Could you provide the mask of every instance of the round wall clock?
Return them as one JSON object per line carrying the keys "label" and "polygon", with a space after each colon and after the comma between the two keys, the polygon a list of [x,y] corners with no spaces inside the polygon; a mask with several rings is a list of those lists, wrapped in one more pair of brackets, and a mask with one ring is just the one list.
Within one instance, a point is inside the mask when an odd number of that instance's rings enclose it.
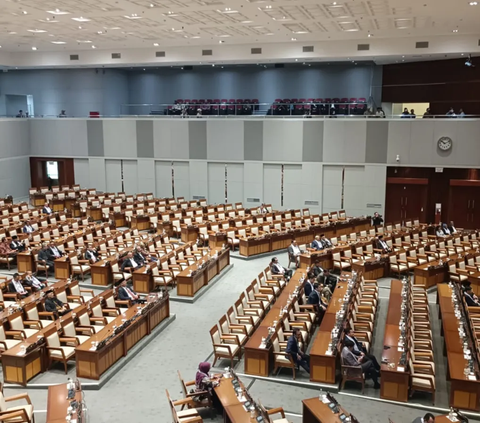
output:
{"label": "round wall clock", "polygon": [[443,151],[447,151],[451,149],[453,145],[453,142],[451,138],[446,136],[440,138],[437,143],[439,149]]}

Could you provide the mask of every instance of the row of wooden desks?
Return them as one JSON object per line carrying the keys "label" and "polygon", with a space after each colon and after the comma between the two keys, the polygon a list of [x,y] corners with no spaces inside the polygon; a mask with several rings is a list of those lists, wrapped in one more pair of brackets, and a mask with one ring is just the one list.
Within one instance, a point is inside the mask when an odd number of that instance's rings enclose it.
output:
{"label": "row of wooden desks", "polygon": [[[138,343],[143,338],[151,333],[153,329],[165,319],[170,317],[169,296],[157,299],[149,296],[146,306],[131,307],[108,324],[99,332],[91,336],[90,340],[76,347],[76,365],[77,377],[81,377],[98,380],[102,374],[123,357],[127,355],[128,351]],[[137,317],[131,324],[118,334],[114,334],[115,327],[119,327],[127,321],[133,319],[137,314]],[[93,342],[98,343],[108,339],[108,341],[104,347],[99,350],[93,348]]]}
{"label": "row of wooden desks", "polygon": [[468,362],[464,357],[463,350],[463,342],[459,335],[457,318],[454,311],[454,306],[452,302],[452,289],[446,284],[437,284],[437,301],[439,305],[439,316],[442,320],[442,329],[446,354],[448,363],[448,372],[447,377],[450,381],[450,407],[479,411],[480,407],[480,381],[477,379],[471,380],[469,376],[465,376],[464,370]]}
{"label": "row of wooden desks", "polygon": [[314,382],[327,383],[335,384],[336,378],[336,373],[338,357],[336,347],[332,354],[328,352],[329,345],[331,341],[331,332],[336,323],[336,313],[343,307],[343,299],[348,288],[348,280],[353,275],[349,272],[342,272],[332,296],[310,351],[310,380]]}
{"label": "row of wooden desks", "polygon": [[269,333],[268,328],[274,326],[274,322],[281,320],[280,312],[286,306],[290,296],[300,284],[300,280],[302,276],[301,272],[297,271],[288,282],[279,296],[266,315],[261,323],[256,329],[246,344],[244,349],[245,369],[246,374],[262,376],[269,376],[273,361],[273,349],[271,345],[269,348],[261,348],[262,338],[267,338]]}
{"label": "row of wooden desks", "polygon": [[230,251],[228,248],[223,250],[220,248],[212,249],[209,255],[203,257],[177,275],[177,295],[182,296],[193,297],[200,289],[208,284],[214,277],[222,272],[222,270],[230,264]]}
{"label": "row of wooden desks", "polygon": [[407,366],[399,366],[399,362],[403,352],[403,345],[399,347],[400,329],[399,324],[402,314],[401,308],[402,304],[402,293],[403,285],[401,280],[391,280],[389,303],[385,325],[384,342],[384,348],[382,352],[381,375],[381,398],[391,400],[404,402],[408,401],[409,380],[410,376]]}

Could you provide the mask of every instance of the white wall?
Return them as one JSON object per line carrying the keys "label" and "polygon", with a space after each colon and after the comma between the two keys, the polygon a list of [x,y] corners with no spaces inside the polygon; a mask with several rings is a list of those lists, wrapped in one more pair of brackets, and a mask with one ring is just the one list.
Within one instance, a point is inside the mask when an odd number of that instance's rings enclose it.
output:
{"label": "white wall", "polygon": [[304,200],[303,196],[302,187],[302,165],[284,165],[284,185],[283,208],[286,209],[293,209],[302,208]]}
{"label": "white wall", "polygon": [[210,204],[220,204],[225,202],[225,163],[208,163],[208,199]]}
{"label": "white wall", "polygon": [[337,211],[341,208],[342,188],[342,174],[343,166],[323,165],[323,178],[322,209],[324,213],[333,211]]}
{"label": "white wall", "polygon": [[170,198],[172,195],[172,161],[155,161],[155,180],[156,190],[154,190],[156,197],[161,198]]}
{"label": "white wall", "polygon": [[189,162],[174,162],[174,173],[175,193],[175,197],[185,197],[186,199],[190,199],[190,183]]}
{"label": "white wall", "polygon": [[277,210],[281,209],[281,177],[282,179],[281,165],[273,164],[264,164],[263,169],[263,202],[267,204],[272,204],[272,207]]}
{"label": "white wall", "polygon": [[107,192],[122,192],[121,169],[121,160],[117,160],[107,159],[105,162],[106,187]]}
{"label": "white wall", "polygon": [[90,178],[89,159],[74,159],[74,171],[75,183],[80,185],[81,188],[91,188],[90,182]]}
{"label": "white wall", "polygon": [[141,192],[145,192],[145,190],[139,187],[138,180],[138,171],[137,160],[123,160],[123,170],[124,190],[126,194],[135,194]]}
{"label": "white wall", "polygon": [[241,163],[228,163],[227,166],[227,201],[230,203],[243,202],[244,194],[243,196],[244,188],[244,165]]}

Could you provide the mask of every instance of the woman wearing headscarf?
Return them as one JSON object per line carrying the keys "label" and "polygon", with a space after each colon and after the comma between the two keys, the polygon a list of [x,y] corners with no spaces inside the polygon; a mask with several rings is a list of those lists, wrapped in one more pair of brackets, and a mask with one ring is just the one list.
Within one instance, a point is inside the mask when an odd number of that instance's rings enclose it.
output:
{"label": "woman wearing headscarf", "polygon": [[201,362],[198,367],[195,379],[195,392],[199,394],[198,396],[195,396],[194,401],[201,401],[209,398],[214,408],[221,411],[221,404],[213,389],[218,383],[217,379],[209,377],[209,373],[211,366],[209,362]]}

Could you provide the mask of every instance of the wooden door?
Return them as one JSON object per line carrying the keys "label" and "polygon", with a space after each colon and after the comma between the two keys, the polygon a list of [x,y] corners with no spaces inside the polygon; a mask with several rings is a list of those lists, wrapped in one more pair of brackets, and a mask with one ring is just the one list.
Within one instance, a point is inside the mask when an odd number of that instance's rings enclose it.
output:
{"label": "wooden door", "polygon": [[450,191],[449,219],[454,221],[456,227],[471,229],[480,228],[480,187],[472,186],[451,186]]}
{"label": "wooden door", "polygon": [[426,216],[428,185],[422,179],[420,184],[416,180],[410,183],[409,178],[392,178],[387,182],[385,214],[385,222],[405,221],[407,219],[419,218],[421,222],[425,222]]}

